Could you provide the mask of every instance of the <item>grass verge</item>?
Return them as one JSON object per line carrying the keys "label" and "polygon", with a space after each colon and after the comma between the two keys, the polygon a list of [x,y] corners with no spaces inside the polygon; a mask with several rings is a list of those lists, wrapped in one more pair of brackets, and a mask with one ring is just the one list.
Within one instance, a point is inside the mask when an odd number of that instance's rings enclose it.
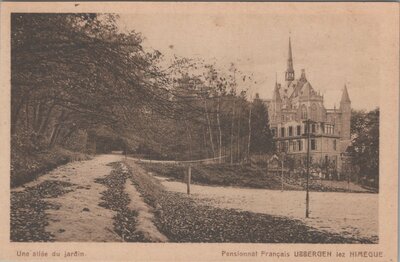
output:
{"label": "grass verge", "polygon": [[144,242],[146,241],[143,235],[136,231],[137,217],[138,213],[127,208],[130,201],[128,194],[124,192],[125,183],[130,174],[122,171],[121,163],[111,163],[113,169],[109,175],[103,178],[97,178],[94,182],[102,184],[107,187],[107,191],[102,192],[102,201],[99,205],[103,207],[118,212],[114,217],[114,230],[125,242]]}
{"label": "grass verge", "polygon": [[[223,186],[232,186],[252,188],[258,188],[276,190],[281,190],[282,186],[281,175],[266,174],[266,171],[254,166],[246,165],[212,164],[192,165],[192,171],[191,182],[197,184]],[[187,171],[187,167],[183,165],[166,163],[155,163],[141,162],[140,165],[148,171],[170,178],[177,181],[185,181],[185,175]],[[329,181],[310,179],[309,187],[310,191],[321,192],[345,192],[362,193],[371,191],[353,184],[349,191],[345,181]],[[305,190],[306,186],[306,179],[301,177],[284,177],[283,185],[285,190]]]}

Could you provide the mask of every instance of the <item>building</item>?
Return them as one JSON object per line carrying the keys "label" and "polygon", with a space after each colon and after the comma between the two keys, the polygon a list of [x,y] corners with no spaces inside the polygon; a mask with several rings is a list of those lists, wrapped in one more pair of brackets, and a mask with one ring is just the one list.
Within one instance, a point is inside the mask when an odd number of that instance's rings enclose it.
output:
{"label": "building", "polygon": [[326,109],[324,105],[324,96],[314,89],[311,84],[307,81],[305,70],[302,68],[300,77],[296,79],[293,64],[291,41],[289,37],[289,46],[287,64],[287,68],[285,74],[285,82],[282,84],[276,82],[272,98],[267,101],[271,127],[278,152],[284,152],[294,158],[294,163],[298,165],[305,165],[307,153],[307,148],[306,127],[305,120],[309,119],[313,121],[311,125],[310,153],[312,166],[316,166],[337,171],[341,171],[342,155],[350,144],[350,131],[351,103],[346,86],[344,86],[339,108]]}

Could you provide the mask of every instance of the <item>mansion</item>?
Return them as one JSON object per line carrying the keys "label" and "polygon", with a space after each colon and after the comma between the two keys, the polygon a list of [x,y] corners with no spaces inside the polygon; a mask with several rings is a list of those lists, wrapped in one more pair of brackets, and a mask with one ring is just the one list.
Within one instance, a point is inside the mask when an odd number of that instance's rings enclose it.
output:
{"label": "mansion", "polygon": [[282,152],[293,157],[297,164],[303,163],[305,165],[307,153],[307,133],[305,121],[311,119],[310,129],[311,133],[310,137],[310,153],[311,165],[316,164],[320,166],[328,166],[335,170],[340,171],[342,166],[343,155],[350,143],[350,131],[351,103],[346,86],[344,86],[339,108],[327,109],[324,105],[324,96],[314,89],[307,79],[304,68],[299,78],[295,79],[295,71],[293,65],[291,42],[289,37],[289,47],[287,63],[287,68],[285,74],[285,82],[282,84],[276,82],[273,94],[272,99],[265,101],[267,103],[271,129],[273,133],[278,152]]}

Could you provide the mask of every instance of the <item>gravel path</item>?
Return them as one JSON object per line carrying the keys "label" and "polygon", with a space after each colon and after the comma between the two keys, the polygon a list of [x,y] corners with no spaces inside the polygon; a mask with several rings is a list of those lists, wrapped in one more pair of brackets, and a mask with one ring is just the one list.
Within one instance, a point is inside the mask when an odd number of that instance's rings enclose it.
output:
{"label": "gravel path", "polygon": [[[107,164],[111,162],[122,160],[122,156],[118,155],[100,155],[91,160],[86,161],[69,163],[56,169],[21,187],[13,189],[11,198],[16,200],[12,204],[11,230],[11,239],[15,241],[72,241],[76,242],[83,241],[99,242],[112,241],[122,241],[121,237],[114,231],[113,218],[117,212],[99,206],[102,195],[101,193],[107,189],[105,186],[95,182],[96,179],[101,178],[109,174],[113,168]],[[32,223],[40,224],[46,235],[40,236],[29,236],[29,229],[32,228]],[[32,196],[43,194],[46,188],[50,187],[45,184],[56,185],[47,190],[53,194],[48,194],[44,200],[40,198],[32,198]],[[38,208],[34,209],[30,212],[25,210],[33,203],[37,203]],[[29,214],[39,219],[31,221]],[[63,193],[63,185],[68,191]],[[23,216],[24,212],[29,216]],[[18,219],[23,221],[18,223]],[[48,205],[53,208],[46,207]]]}
{"label": "gravel path", "polygon": [[[317,229],[333,233],[337,233],[346,237],[365,238],[378,243],[378,204],[379,194],[355,193],[319,192],[310,192],[310,205],[311,213],[309,219],[305,219],[305,191],[286,191],[258,189],[253,189],[230,187],[191,185],[192,198],[199,202],[226,209],[231,208],[239,210],[280,216],[302,220],[307,225]],[[186,193],[186,184],[180,182],[170,181],[164,177],[160,177],[156,176],[169,191],[174,192]]]}

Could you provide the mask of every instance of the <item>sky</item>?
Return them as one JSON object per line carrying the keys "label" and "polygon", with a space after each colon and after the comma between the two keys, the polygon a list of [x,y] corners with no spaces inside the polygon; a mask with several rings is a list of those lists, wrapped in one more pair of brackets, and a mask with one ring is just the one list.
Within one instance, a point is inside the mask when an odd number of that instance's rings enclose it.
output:
{"label": "sky", "polygon": [[166,59],[170,59],[174,55],[192,58],[202,58],[207,61],[214,62],[221,67],[228,67],[232,61],[245,74],[252,75],[257,84],[251,87],[250,94],[259,93],[261,98],[268,99],[272,97],[276,74],[278,82],[283,82],[288,53],[288,40],[290,35],[292,44],[293,60],[296,78],[300,76],[301,69],[305,69],[307,78],[315,90],[324,94],[326,108],[339,107],[341,94],[346,83],[353,108],[370,110],[379,106],[379,90],[383,88],[380,77],[381,46],[380,37],[381,28],[378,21],[373,15],[359,14],[348,15],[340,12],[315,13],[298,11],[294,8],[287,12],[249,12],[221,12],[201,13],[167,12],[141,13],[137,10],[133,13],[121,13],[118,23],[121,30],[134,30],[142,33],[145,39],[143,43],[145,48],[158,50],[163,53]]}

